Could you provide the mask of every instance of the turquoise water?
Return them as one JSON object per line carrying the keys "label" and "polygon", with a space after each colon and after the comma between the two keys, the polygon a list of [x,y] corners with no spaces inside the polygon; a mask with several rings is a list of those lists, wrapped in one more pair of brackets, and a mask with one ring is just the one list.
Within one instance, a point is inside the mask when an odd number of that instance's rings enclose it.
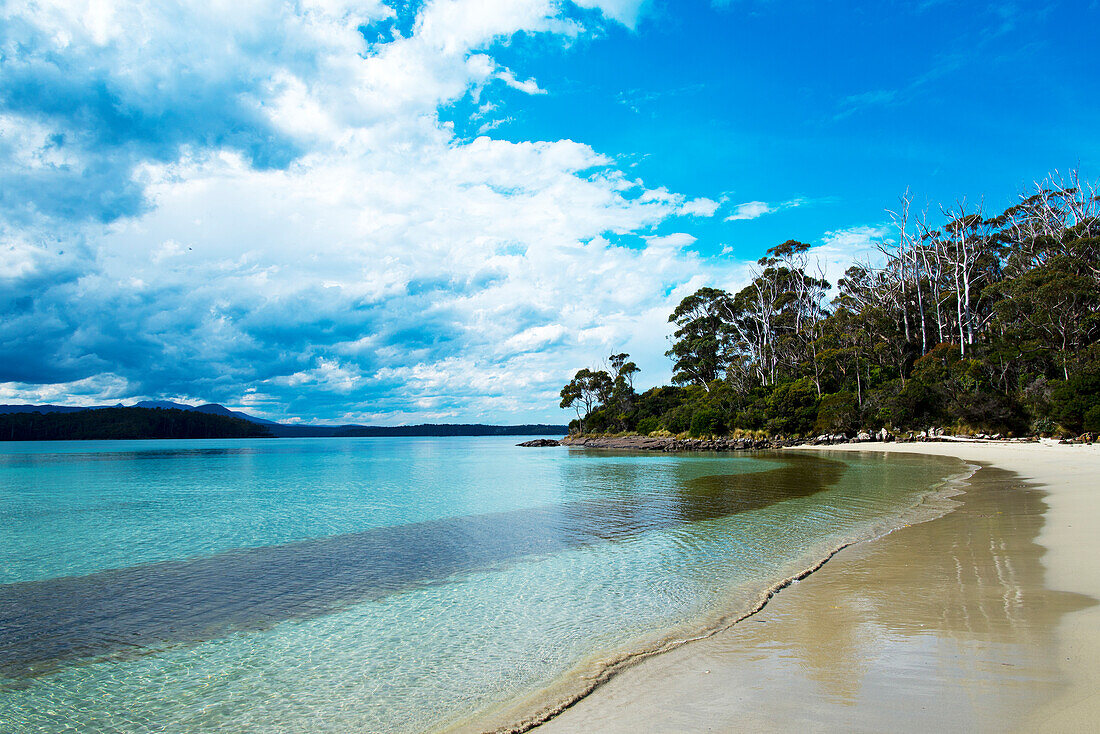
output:
{"label": "turquoise water", "polygon": [[809,566],[840,543],[881,533],[906,520],[959,464],[925,457],[852,454],[828,459],[802,454],[704,455],[627,454],[562,448],[525,449],[514,446],[521,438],[445,438],[3,443],[0,453],[0,731],[422,731],[444,727],[600,668],[605,661],[665,639],[688,636],[751,604],[767,587]]}

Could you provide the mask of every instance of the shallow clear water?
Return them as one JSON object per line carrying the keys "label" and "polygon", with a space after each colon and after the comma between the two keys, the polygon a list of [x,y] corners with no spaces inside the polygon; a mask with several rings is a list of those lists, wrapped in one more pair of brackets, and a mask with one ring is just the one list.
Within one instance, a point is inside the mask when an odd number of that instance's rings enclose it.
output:
{"label": "shallow clear water", "polygon": [[545,688],[572,671],[597,669],[603,660],[668,635],[684,634],[750,603],[764,588],[801,570],[844,541],[875,535],[895,525],[959,464],[925,457],[850,454],[828,460],[803,454],[703,455],[635,454],[515,447],[516,437],[5,443],[0,451],[0,731],[420,731],[445,725]]}

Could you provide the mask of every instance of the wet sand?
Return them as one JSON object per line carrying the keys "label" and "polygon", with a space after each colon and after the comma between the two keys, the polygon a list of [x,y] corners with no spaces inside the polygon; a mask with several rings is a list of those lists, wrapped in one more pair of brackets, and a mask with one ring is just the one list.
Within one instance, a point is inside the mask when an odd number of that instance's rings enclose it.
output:
{"label": "wet sand", "polygon": [[779,593],[761,612],[719,634],[640,662],[540,728],[540,732],[879,731],[1089,731],[1100,721],[1100,594],[1100,446],[1077,446],[932,443],[896,445],[846,445],[827,450],[898,451],[955,456],[981,465],[955,511],[939,519],[903,528],[885,537],[844,549],[819,571]]}

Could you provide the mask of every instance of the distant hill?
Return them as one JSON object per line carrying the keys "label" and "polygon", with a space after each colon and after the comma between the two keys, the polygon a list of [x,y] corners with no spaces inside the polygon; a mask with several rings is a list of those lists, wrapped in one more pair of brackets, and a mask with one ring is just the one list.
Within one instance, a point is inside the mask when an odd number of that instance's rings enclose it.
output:
{"label": "distant hill", "polygon": [[[267,430],[263,435],[279,437],[331,437],[476,436],[557,435],[565,435],[568,431],[566,425],[530,424],[505,426],[481,424],[426,424],[407,426],[369,426],[349,424],[335,426],[282,424],[230,409],[215,403],[192,406],[170,401],[139,401],[130,409],[189,412],[244,421]],[[123,405],[84,407],[45,405],[0,405],[0,426],[9,425],[3,421],[8,415],[40,413],[44,415],[55,414],[72,414],[110,409],[122,409]],[[0,428],[0,440],[5,440],[5,435]],[[150,438],[162,436],[135,436],[139,438]]]}
{"label": "distant hill", "polygon": [[47,404],[41,405],[30,405],[0,404],[0,414],[19,413],[68,413],[110,407],[122,407],[121,405],[115,406],[86,406],[82,407],[76,406],[63,406]]}
{"label": "distant hill", "polygon": [[479,424],[423,424],[421,425],[388,427],[376,426],[346,426],[339,429],[335,435],[342,436],[506,436],[529,435],[563,435],[568,432],[567,426],[538,424],[500,426]]}
{"label": "distant hill", "polygon": [[32,440],[172,439],[272,437],[271,433],[264,427],[239,418],[177,409],[126,407],[110,407],[71,411],[31,412],[22,411],[0,414],[0,440],[24,441]]}
{"label": "distant hill", "polygon": [[171,408],[239,418],[254,423],[265,425],[280,425],[276,422],[250,415],[240,411],[233,411],[219,404],[210,403],[197,406],[193,406],[167,401],[140,401],[133,407],[156,408]]}

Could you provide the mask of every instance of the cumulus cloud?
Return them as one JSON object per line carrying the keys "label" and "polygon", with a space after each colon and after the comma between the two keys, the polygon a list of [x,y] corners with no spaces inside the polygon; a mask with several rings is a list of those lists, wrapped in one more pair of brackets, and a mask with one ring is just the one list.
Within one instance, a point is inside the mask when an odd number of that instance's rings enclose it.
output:
{"label": "cumulus cloud", "polygon": [[685,201],[679,210],[681,214],[689,216],[708,217],[713,216],[719,207],[721,202],[705,197],[701,197],[687,201]]}
{"label": "cumulus cloud", "polygon": [[[405,19],[385,4],[317,0],[296,5],[259,0],[228,6],[223,3],[48,2],[0,8],[0,13],[0,279],[0,393],[13,401],[97,402],[129,396],[221,401],[276,418],[382,421],[555,419],[556,391],[568,373],[609,349],[649,348],[649,371],[664,373],[661,343],[671,304],[722,268],[706,270],[687,233],[654,234],[672,216],[713,216],[717,201],[688,197],[629,178],[607,157],[578,141],[459,140],[437,110],[499,82],[532,95],[545,91],[492,59],[491,45],[521,32],[569,40],[585,31],[586,16],[572,17],[551,0],[433,0]],[[642,3],[612,0],[579,4],[628,27],[636,24]],[[642,247],[618,243],[618,235],[642,235]]]}

